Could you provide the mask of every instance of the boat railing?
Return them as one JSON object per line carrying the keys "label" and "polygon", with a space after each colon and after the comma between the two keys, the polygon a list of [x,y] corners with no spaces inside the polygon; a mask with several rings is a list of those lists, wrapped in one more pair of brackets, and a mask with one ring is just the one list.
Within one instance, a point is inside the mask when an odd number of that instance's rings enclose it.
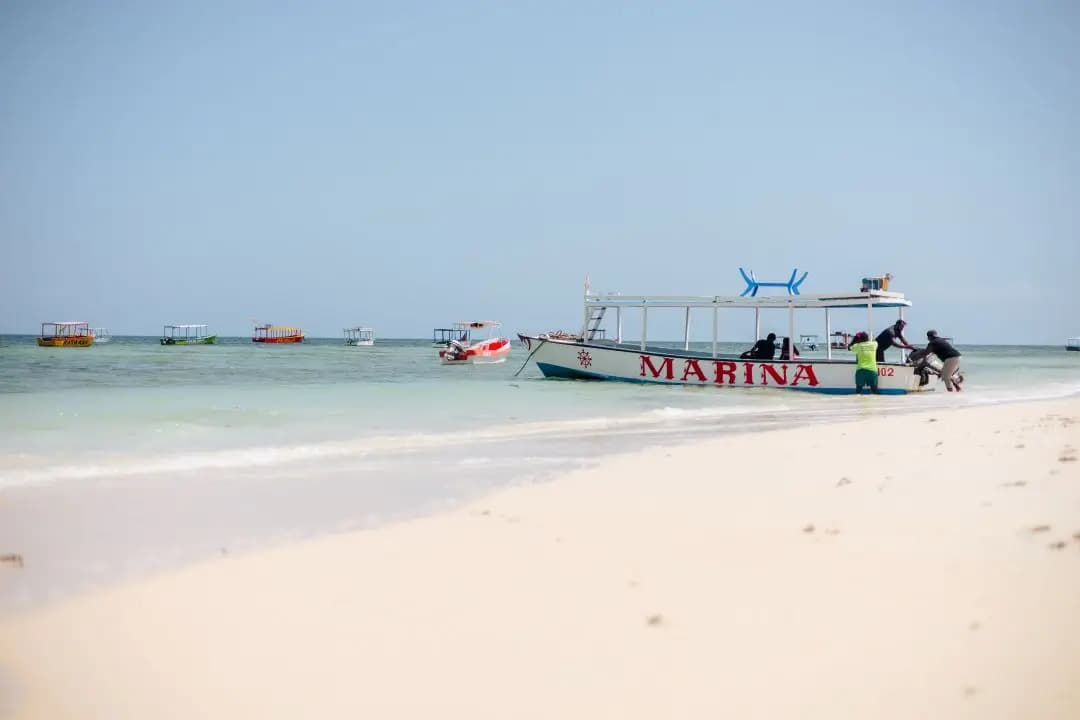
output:
{"label": "boat railing", "polygon": [[[92,332],[88,322],[78,321],[56,321],[54,322],[43,322],[41,325],[41,337],[84,337],[91,336]],[[47,332],[45,328],[51,328],[51,332]]]}
{"label": "boat railing", "polygon": [[[825,336],[831,340],[832,336],[830,311],[837,309],[865,309],[867,313],[867,328],[872,334],[874,309],[889,308],[898,310],[901,319],[904,309],[912,305],[903,294],[880,289],[807,295],[741,296],[628,295],[616,293],[594,294],[589,291],[587,282],[584,298],[584,312],[581,336],[589,341],[594,337],[607,310],[614,309],[616,325],[615,345],[623,345],[623,310],[640,311],[641,321],[641,333],[638,345],[643,352],[647,348],[649,311],[653,309],[681,309],[684,313],[683,351],[689,351],[692,310],[712,309],[712,357],[718,357],[720,310],[754,309],[754,339],[761,338],[761,310],[786,310],[788,314],[788,338],[798,337],[795,331],[795,310],[819,309],[825,312]],[[827,358],[831,359],[834,346],[831,341],[826,345]]]}

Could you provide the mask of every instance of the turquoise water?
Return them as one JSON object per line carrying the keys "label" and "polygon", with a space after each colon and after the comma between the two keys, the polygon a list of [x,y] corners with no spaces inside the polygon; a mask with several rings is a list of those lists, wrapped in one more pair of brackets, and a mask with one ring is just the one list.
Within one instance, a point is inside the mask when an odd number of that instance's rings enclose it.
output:
{"label": "turquoise water", "polygon": [[[75,588],[181,563],[221,551],[251,548],[287,539],[369,526],[445,507],[507,484],[540,480],[618,452],[650,445],[676,443],[715,434],[950,406],[1060,397],[1080,392],[1080,355],[1057,347],[961,347],[966,383],[962,395],[934,392],[896,398],[826,397],[768,389],[743,390],[544,380],[533,365],[516,374],[527,353],[518,345],[505,364],[481,366],[441,366],[427,340],[380,340],[375,347],[348,348],[339,339],[313,340],[301,345],[259,346],[244,338],[225,338],[216,346],[161,347],[154,338],[120,338],[89,348],[37,348],[32,337],[3,336],[0,347],[0,551],[34,555],[15,584],[0,588],[0,603],[32,603]],[[744,346],[723,345],[724,351],[737,352]]]}
{"label": "turquoise water", "polygon": [[[38,348],[31,337],[7,336],[0,347],[0,485],[79,476],[76,466],[108,472],[109,466],[172,468],[229,465],[222,451],[250,451],[233,459],[240,464],[276,463],[290,454],[342,453],[341,443],[355,443],[357,453],[369,447],[453,445],[480,431],[496,437],[610,429],[611,424],[669,433],[736,416],[744,420],[788,412],[829,417],[866,404],[855,400],[811,398],[769,390],[718,391],[713,388],[675,388],[543,380],[532,364],[515,376],[526,354],[519,346],[506,363],[490,366],[441,366],[428,342],[420,340],[382,340],[375,347],[348,348],[338,340],[314,340],[301,345],[256,346],[246,338],[226,338],[217,346],[161,347],[154,338],[121,338],[90,348]],[[971,403],[1066,395],[1080,390],[1080,358],[1057,347],[963,347],[968,392],[949,401]],[[945,394],[900,399],[900,407],[924,406]],[[730,344],[722,349],[734,352],[743,348]]]}

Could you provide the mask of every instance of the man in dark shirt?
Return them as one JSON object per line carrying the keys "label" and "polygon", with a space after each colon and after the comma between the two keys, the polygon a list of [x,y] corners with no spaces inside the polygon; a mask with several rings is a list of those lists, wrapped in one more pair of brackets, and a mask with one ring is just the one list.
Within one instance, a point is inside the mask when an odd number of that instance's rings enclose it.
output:
{"label": "man in dark shirt", "polygon": [[906,322],[900,318],[891,326],[882,331],[875,339],[877,343],[877,350],[876,361],[880,363],[885,362],[885,351],[894,346],[910,350],[916,349],[906,340],[903,334],[903,330],[906,326]]}
{"label": "man in dark shirt", "polygon": [[946,340],[938,335],[937,330],[928,330],[927,335],[928,342],[927,349],[939,358],[943,364],[941,375],[949,392],[955,390],[959,392],[961,387],[959,382],[953,380],[958,371],[961,354]]}
{"label": "man in dark shirt", "polygon": [[746,359],[761,359],[772,360],[775,355],[775,343],[776,337],[775,333],[769,333],[765,339],[756,342],[752,349],[741,354],[739,358]]}

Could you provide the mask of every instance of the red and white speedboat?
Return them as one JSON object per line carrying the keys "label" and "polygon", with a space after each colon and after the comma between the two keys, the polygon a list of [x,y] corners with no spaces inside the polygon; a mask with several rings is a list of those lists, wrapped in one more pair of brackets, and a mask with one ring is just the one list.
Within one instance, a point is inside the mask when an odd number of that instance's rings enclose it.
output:
{"label": "red and white speedboat", "polygon": [[[490,364],[504,362],[510,353],[511,345],[509,338],[503,337],[494,337],[494,332],[501,324],[495,321],[472,321],[455,323],[445,339],[445,344],[438,352],[442,364],[450,365],[469,364]],[[478,331],[485,336],[479,339],[473,337],[474,331]]]}

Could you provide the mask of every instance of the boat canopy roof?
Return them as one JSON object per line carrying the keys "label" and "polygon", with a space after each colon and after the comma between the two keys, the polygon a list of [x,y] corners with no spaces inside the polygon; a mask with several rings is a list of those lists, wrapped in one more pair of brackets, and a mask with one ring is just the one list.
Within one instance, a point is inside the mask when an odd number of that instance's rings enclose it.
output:
{"label": "boat canopy roof", "polygon": [[366,326],[354,326],[352,327],[343,328],[345,332],[363,332],[368,331],[368,332],[373,330],[373,328]]}
{"label": "boat canopy roof", "polygon": [[204,329],[209,326],[205,324],[178,324],[174,325],[170,324],[164,326],[165,328],[184,329]]}
{"label": "boat canopy roof", "polygon": [[586,305],[610,307],[677,307],[774,308],[887,308],[910,307],[911,303],[900,293],[877,290],[871,290],[866,292],[851,292],[808,295],[746,296],[654,296],[611,294],[589,294],[584,297]]}
{"label": "boat canopy roof", "polygon": [[90,322],[86,321],[49,321],[47,322],[43,322],[42,325],[65,326],[88,326]]}
{"label": "boat canopy roof", "polygon": [[454,322],[454,329],[475,329],[491,327],[497,327],[501,326],[501,323],[497,321],[486,320],[482,321],[472,321]]}
{"label": "boat canopy roof", "polygon": [[273,331],[287,331],[300,332],[301,328],[293,326],[281,326],[267,324],[261,325],[255,327],[256,330]]}

